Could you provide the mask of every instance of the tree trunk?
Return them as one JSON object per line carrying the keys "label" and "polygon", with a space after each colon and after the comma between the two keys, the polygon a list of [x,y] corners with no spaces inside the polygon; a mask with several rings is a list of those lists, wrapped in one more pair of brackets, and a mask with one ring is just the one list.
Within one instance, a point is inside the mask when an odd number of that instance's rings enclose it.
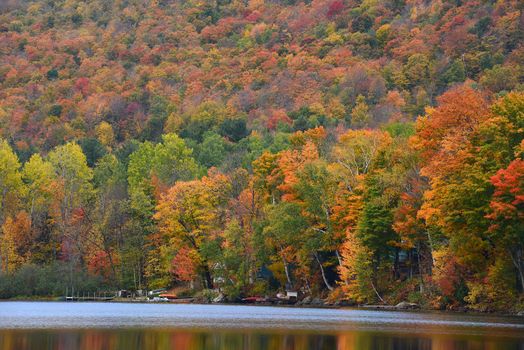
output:
{"label": "tree trunk", "polygon": [[137,284],[136,275],[136,270],[134,266],[133,268],[133,281],[135,289],[136,290],[138,290],[139,289]]}
{"label": "tree trunk", "polygon": [[384,303],[383,299],[378,292],[377,288],[376,287],[377,282],[377,278],[376,278],[378,270],[378,266],[380,266],[381,261],[381,257],[379,253],[376,253],[375,260],[372,265],[372,268],[373,272],[370,281],[372,288],[374,292],[382,303]]}
{"label": "tree trunk", "polygon": [[520,248],[515,249],[517,250],[511,250],[510,253],[513,263],[517,271],[520,281],[521,292],[522,291],[524,291],[524,264],[522,254],[522,249]]}
{"label": "tree trunk", "polygon": [[[7,187],[4,187],[4,188],[2,192],[0,212],[0,273],[4,271],[4,261],[3,257],[5,241],[3,232],[4,216],[5,200],[7,192]],[[6,273],[7,275],[7,263],[5,263],[5,267]],[[7,252],[5,255],[6,255],[7,258]]]}
{"label": "tree trunk", "polygon": [[309,281],[307,277],[304,278],[304,279],[306,287],[306,289],[309,295],[310,293],[311,295],[311,289]]}
{"label": "tree trunk", "polygon": [[4,256],[4,252],[5,238],[4,240],[1,230],[1,226],[0,228],[0,275],[3,271],[4,273],[4,259],[3,254]]}
{"label": "tree trunk", "polygon": [[332,291],[333,289],[333,288],[329,283],[325,274],[325,271],[323,266],[318,256],[318,254],[319,253],[315,252],[313,253],[319,265],[321,272],[322,277],[325,284],[328,289],[328,290]]}
{"label": "tree trunk", "polygon": [[338,250],[339,249],[335,250],[335,252],[338,262],[339,266],[342,266],[342,259]]}
{"label": "tree trunk", "polygon": [[408,252],[409,262],[409,279],[411,280],[413,277],[413,263],[414,265],[413,256],[413,250],[410,249]]}
{"label": "tree trunk", "polygon": [[292,283],[289,270],[288,263],[284,261],[284,267],[287,280],[288,284],[291,285],[292,285]]}
{"label": "tree trunk", "polygon": [[108,258],[110,263],[110,265],[112,272],[113,277],[113,281],[117,283],[118,288],[120,288],[120,279],[117,279],[117,277],[116,268],[112,258],[111,252],[109,250],[106,250],[106,254],[108,254]]}
{"label": "tree trunk", "polygon": [[[139,287],[142,288],[142,261],[139,261],[138,264],[137,268],[138,284]],[[147,284],[147,279],[146,282]]]}
{"label": "tree trunk", "polygon": [[428,237],[428,241],[429,245],[431,259],[432,263],[432,268],[435,264],[435,262],[433,254],[433,244],[431,235],[429,231],[430,230],[426,231]]}
{"label": "tree trunk", "polygon": [[399,265],[399,248],[395,249],[394,267],[394,277],[395,279],[399,279],[400,278]]}
{"label": "tree trunk", "polygon": [[281,245],[280,247],[281,257],[283,263],[287,281],[287,282],[291,287],[292,283],[289,268],[288,262],[286,261],[284,253],[284,249]]}
{"label": "tree trunk", "polygon": [[421,294],[422,292],[423,294],[424,288],[423,274],[422,272],[420,254],[420,243],[418,243],[417,246],[417,257],[418,271],[420,282],[419,290]]}
{"label": "tree trunk", "polygon": [[206,286],[207,289],[213,289],[213,283],[210,271],[208,266],[207,263],[205,263],[203,264],[204,274],[204,279]]}
{"label": "tree trunk", "polygon": [[384,303],[384,300],[383,299],[378,292],[373,282],[374,281],[371,281],[371,285],[375,293],[382,303]]}
{"label": "tree trunk", "polygon": [[292,285],[292,283],[290,275],[289,268],[288,264],[283,255],[282,256],[281,258],[283,263],[286,276],[288,284],[291,285]]}

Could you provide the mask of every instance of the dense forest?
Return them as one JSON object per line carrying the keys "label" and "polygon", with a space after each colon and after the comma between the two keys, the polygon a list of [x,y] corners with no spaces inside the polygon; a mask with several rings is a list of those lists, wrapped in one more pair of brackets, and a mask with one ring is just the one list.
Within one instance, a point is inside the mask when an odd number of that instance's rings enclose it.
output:
{"label": "dense forest", "polygon": [[0,3],[0,297],[64,295],[66,288],[84,291],[128,289],[176,288],[183,293],[213,296],[219,289],[230,301],[243,296],[270,295],[290,287],[306,295],[358,303],[394,303],[405,300],[436,309],[465,307],[485,311],[520,311],[524,306],[524,2],[515,0],[13,0]]}

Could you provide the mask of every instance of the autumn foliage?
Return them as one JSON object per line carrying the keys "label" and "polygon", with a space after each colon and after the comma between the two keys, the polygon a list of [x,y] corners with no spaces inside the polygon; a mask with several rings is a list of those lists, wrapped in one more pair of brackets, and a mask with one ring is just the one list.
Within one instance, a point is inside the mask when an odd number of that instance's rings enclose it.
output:
{"label": "autumn foliage", "polygon": [[[223,293],[230,300],[292,289],[306,295],[344,299],[348,302],[392,304],[408,300],[431,308],[520,311],[524,290],[524,118],[524,54],[521,5],[519,1],[362,1],[340,0],[288,1],[32,1],[0,8],[0,297],[61,294],[66,290],[97,290],[177,288],[191,294]],[[12,282],[24,281],[24,292]]]}

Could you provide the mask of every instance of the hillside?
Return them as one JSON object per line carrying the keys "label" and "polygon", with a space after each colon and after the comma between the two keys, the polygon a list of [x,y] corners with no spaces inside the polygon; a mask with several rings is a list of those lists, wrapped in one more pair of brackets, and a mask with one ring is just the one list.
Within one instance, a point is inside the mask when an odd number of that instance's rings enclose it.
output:
{"label": "hillside", "polygon": [[[15,144],[19,153],[44,152],[66,141],[96,137],[96,127],[104,120],[112,126],[117,144],[130,139],[157,140],[164,131],[175,131],[199,141],[203,129],[218,127],[225,119],[246,120],[250,130],[274,129],[280,121],[300,130],[321,125],[376,125],[393,120],[412,120],[450,86],[471,79],[494,93],[515,88],[522,81],[524,56],[521,8],[518,1],[296,1],[31,1],[13,2],[0,16],[0,58],[1,135]],[[369,107],[369,118],[362,121],[351,117],[358,100]],[[212,109],[210,120],[200,120],[195,114],[207,107]]]}
{"label": "hillside", "polygon": [[216,1],[147,0],[10,0],[0,4],[0,268],[0,298],[21,295],[60,295],[66,287],[85,290],[173,287],[199,290],[219,287],[232,301],[239,296],[271,294],[288,286],[308,294],[361,303],[410,300],[433,308],[465,306],[482,310],[519,310],[524,288],[523,114],[524,110],[524,6],[521,1],[404,0]]}

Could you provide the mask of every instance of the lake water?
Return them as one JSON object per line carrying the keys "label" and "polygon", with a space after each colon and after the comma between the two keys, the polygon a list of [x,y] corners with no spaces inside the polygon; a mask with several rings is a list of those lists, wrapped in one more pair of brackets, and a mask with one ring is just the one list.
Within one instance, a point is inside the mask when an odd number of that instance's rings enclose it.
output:
{"label": "lake water", "polygon": [[524,318],[475,315],[432,313],[378,311],[347,309],[317,309],[249,306],[110,303],[47,302],[0,302],[0,350],[44,349],[61,350],[83,349],[88,350],[162,350],[167,349],[208,350],[328,350],[471,350],[524,350]]}

